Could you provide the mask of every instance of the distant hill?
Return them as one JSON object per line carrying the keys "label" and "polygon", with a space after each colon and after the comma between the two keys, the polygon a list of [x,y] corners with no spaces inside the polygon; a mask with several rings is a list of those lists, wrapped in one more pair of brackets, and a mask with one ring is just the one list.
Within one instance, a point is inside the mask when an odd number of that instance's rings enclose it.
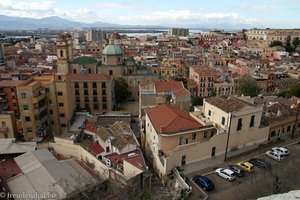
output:
{"label": "distant hill", "polygon": [[40,19],[27,18],[17,17],[12,17],[4,15],[0,15],[0,30],[35,30],[41,28],[46,28],[54,30],[61,30],[77,28],[164,28],[166,27],[158,26],[149,26],[135,25],[137,26],[131,25],[126,25],[114,24],[102,22],[87,23],[70,21],[56,16],[48,17]]}

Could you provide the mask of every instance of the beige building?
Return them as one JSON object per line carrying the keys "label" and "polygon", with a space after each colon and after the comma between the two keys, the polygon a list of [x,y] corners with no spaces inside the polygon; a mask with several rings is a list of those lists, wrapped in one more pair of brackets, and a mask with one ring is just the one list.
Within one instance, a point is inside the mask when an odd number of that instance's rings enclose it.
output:
{"label": "beige building", "polygon": [[29,82],[21,86],[17,86],[17,93],[18,101],[20,109],[20,118],[22,125],[22,129],[23,135],[25,140],[33,140],[39,137],[43,137],[47,135],[51,134],[50,124],[50,120],[48,115],[47,106],[48,102],[47,101],[47,96],[45,88],[41,82],[49,82],[49,84],[53,84],[53,77],[44,77],[44,80],[36,80],[32,77]]}
{"label": "beige building", "polygon": [[268,45],[272,43],[270,42],[276,41],[280,41],[285,45],[289,35],[291,38],[291,44],[293,40],[293,39],[297,37],[299,38],[300,36],[300,30],[298,29],[251,29],[245,33],[247,37],[248,40],[257,40],[266,41]]}
{"label": "beige building", "polygon": [[7,112],[1,112],[0,115],[0,139],[3,138],[16,138],[17,136],[17,130],[16,119],[14,113],[15,112],[9,111]]}
{"label": "beige building", "polygon": [[189,34],[189,29],[181,28],[170,28],[168,31],[168,36],[188,36]]}
{"label": "beige building", "polygon": [[262,112],[262,106],[258,106],[239,99],[231,97],[227,98],[223,97],[213,97],[204,101],[204,105],[194,112],[189,115],[178,108],[168,105],[162,105],[152,108],[146,110],[146,118],[145,125],[146,131],[145,136],[146,143],[145,148],[147,156],[157,172],[164,182],[165,176],[169,174],[174,167],[187,165],[207,159],[213,159],[214,156],[225,154],[227,139],[229,133],[228,147],[228,151],[258,144],[267,141],[268,137],[268,127],[260,128]]}

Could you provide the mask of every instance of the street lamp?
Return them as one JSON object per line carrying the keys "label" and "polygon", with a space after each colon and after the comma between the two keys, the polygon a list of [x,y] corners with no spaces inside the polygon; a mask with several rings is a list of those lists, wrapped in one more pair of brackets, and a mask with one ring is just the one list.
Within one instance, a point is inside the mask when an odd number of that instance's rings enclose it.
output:
{"label": "street lamp", "polygon": [[232,114],[231,112],[230,115],[230,116],[228,124],[229,124],[228,131],[227,139],[225,153],[224,162],[227,162],[227,156],[229,143],[230,135],[231,124],[233,115]]}

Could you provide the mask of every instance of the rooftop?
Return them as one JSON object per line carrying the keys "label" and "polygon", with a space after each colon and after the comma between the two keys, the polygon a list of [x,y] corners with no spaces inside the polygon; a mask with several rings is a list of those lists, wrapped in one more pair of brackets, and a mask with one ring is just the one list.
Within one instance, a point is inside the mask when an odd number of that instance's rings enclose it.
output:
{"label": "rooftop", "polygon": [[147,114],[149,117],[155,129],[158,134],[164,134],[173,133],[181,131],[185,131],[200,128],[204,127],[203,126],[189,115],[189,114],[183,111],[179,108],[175,106],[167,105],[163,104],[146,110]]}
{"label": "rooftop", "polygon": [[109,76],[110,75],[98,74],[67,74],[67,77],[71,79],[72,82],[72,80],[77,81],[97,81],[101,80],[106,81],[110,79]]}
{"label": "rooftop", "polygon": [[237,98],[233,97],[219,96],[221,97],[212,97],[205,100],[208,103],[215,106],[224,111],[228,113],[229,112],[239,111],[249,106],[252,107],[258,107],[255,105]]}
{"label": "rooftop", "polygon": [[21,80],[1,80],[0,83],[0,87],[15,87],[21,85],[23,85],[25,81]]}
{"label": "rooftop", "polygon": [[70,63],[71,64],[80,64],[82,65],[87,64],[95,64],[99,62],[94,58],[89,56],[79,56],[81,57],[77,57],[71,60]]}
{"label": "rooftop", "polygon": [[123,55],[123,50],[117,45],[110,45],[106,46],[103,50],[102,54],[105,55]]}

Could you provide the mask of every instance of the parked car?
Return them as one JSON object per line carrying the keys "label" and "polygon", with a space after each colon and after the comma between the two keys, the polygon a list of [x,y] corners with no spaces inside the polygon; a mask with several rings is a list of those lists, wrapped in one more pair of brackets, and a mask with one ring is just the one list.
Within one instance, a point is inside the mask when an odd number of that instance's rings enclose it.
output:
{"label": "parked car", "polygon": [[207,191],[213,190],[214,189],[214,185],[212,181],[208,178],[205,176],[203,176],[197,175],[193,177],[192,180],[198,185],[202,188]]}
{"label": "parked car", "polygon": [[271,151],[267,151],[266,154],[267,155],[273,159],[278,161],[282,161],[280,160],[284,159],[285,156],[281,153],[277,151],[269,150]]}
{"label": "parked car", "polygon": [[223,168],[219,168],[214,171],[221,177],[229,181],[231,181],[235,179],[236,177],[235,173],[231,170],[229,169]]}
{"label": "parked car", "polygon": [[249,172],[253,172],[254,171],[254,167],[251,163],[242,161],[243,162],[239,162],[235,164],[241,167],[246,171]]}
{"label": "parked car", "polygon": [[245,170],[241,167],[237,165],[230,165],[229,168],[231,170],[236,174],[236,176],[240,178],[240,177],[244,177],[245,175]]}
{"label": "parked car", "polygon": [[267,161],[265,159],[259,158],[253,158],[249,160],[249,163],[253,164],[254,166],[268,170],[271,170],[271,164]]}
{"label": "parked car", "polygon": [[290,153],[289,152],[286,148],[280,147],[274,147],[270,150],[279,152],[285,156],[286,156]]}

